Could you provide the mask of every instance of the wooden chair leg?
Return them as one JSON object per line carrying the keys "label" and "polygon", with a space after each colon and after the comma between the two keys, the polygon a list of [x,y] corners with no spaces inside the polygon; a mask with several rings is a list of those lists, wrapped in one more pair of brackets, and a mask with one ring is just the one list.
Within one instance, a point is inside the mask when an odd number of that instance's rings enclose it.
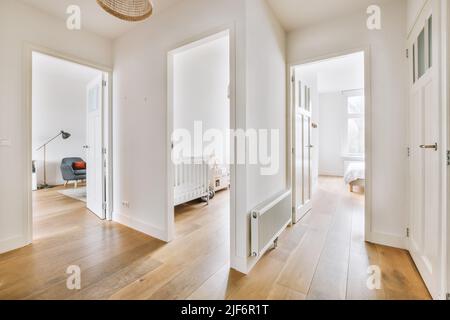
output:
{"label": "wooden chair leg", "polygon": [[78,186],[78,181],[75,181],[75,190]]}

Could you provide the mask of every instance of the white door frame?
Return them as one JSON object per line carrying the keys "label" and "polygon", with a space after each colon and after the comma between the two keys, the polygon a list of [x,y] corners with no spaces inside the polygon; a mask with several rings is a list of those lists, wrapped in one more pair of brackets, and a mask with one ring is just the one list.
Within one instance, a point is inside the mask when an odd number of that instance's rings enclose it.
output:
{"label": "white door frame", "polygon": [[[174,128],[174,104],[173,100],[174,90],[173,84],[174,62],[174,56],[178,53],[198,46],[211,41],[225,35],[229,37],[230,65],[230,130],[235,130],[237,126],[236,91],[236,64],[235,25],[227,25],[219,27],[175,45],[167,54],[168,71],[167,78],[167,134],[166,138],[167,148],[166,163],[167,189],[166,193],[167,205],[167,218],[166,223],[168,232],[167,237],[168,242],[173,241],[175,234],[174,189],[174,166],[171,158],[172,148],[172,135]],[[236,181],[237,177],[236,172],[236,152],[233,152],[235,159],[232,159],[230,166],[231,181],[230,194],[230,250],[231,266],[235,267],[239,265],[236,252],[236,212],[237,196],[239,187]]]}
{"label": "white door frame", "polygon": [[24,227],[27,237],[27,244],[33,243],[33,217],[32,194],[32,170],[31,166],[32,160],[32,74],[33,70],[32,65],[32,56],[33,52],[44,54],[49,56],[95,69],[104,73],[107,77],[107,85],[105,89],[105,96],[107,104],[103,111],[104,131],[103,144],[107,151],[105,156],[106,164],[105,176],[106,182],[106,219],[112,221],[113,201],[113,141],[112,92],[112,68],[90,62],[80,58],[59,52],[55,50],[26,42],[24,44],[23,67],[23,100],[25,125],[23,129],[23,133],[25,137],[24,152],[26,156],[23,160],[23,172],[26,172],[26,176],[23,182],[24,192],[24,198],[23,202],[26,209],[26,216],[24,220]]}
{"label": "white door frame", "polygon": [[[289,114],[289,130],[290,134],[288,142],[289,146],[288,150],[291,150],[291,155],[288,159],[288,167],[290,171],[288,178],[288,182],[292,190],[294,190],[294,179],[292,175],[294,171],[293,166],[295,164],[293,144],[295,131],[295,110],[293,93],[295,93],[293,86],[292,77],[296,67],[303,65],[322,61],[360,52],[364,52],[364,61],[365,73],[364,77],[365,95],[365,154],[366,176],[365,199],[365,241],[369,242],[373,242],[372,227],[372,116],[371,65],[371,52],[370,47],[360,47],[339,52],[311,58],[289,64],[287,74],[289,78],[288,95],[290,109]],[[296,208],[293,203],[293,208]]]}

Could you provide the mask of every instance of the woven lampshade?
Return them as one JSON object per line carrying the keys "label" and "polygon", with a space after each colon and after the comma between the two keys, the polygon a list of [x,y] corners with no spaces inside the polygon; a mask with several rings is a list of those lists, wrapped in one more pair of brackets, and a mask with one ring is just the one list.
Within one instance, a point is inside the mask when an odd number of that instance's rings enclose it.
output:
{"label": "woven lampshade", "polygon": [[97,2],[105,11],[118,18],[127,21],[140,21],[145,19],[151,16],[153,9],[152,4],[150,0],[97,0]]}

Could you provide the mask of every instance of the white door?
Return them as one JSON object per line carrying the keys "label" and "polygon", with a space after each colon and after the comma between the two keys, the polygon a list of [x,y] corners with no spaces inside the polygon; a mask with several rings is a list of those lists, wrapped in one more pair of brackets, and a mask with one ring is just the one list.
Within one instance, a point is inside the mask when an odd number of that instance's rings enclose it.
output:
{"label": "white door", "polygon": [[408,43],[410,66],[410,124],[409,128],[410,146],[410,206],[409,245],[411,254],[430,292],[435,299],[440,295],[441,268],[441,254],[442,244],[441,219],[440,172],[442,148],[440,137],[439,83],[438,60],[438,39],[437,34],[438,26],[432,5],[435,1],[429,1],[419,20],[417,21]]}
{"label": "white door", "polygon": [[293,219],[295,223],[302,219],[312,208],[312,171],[311,136],[311,114],[312,108],[310,94],[310,89],[302,81],[298,80],[294,76],[293,81],[293,105],[295,120],[293,124],[294,130],[294,138],[293,136],[294,147],[293,186],[294,190],[293,194],[294,208],[294,215]]}
{"label": "white door", "polygon": [[106,218],[106,211],[103,206],[104,202],[104,192],[103,155],[103,137],[102,114],[103,106],[103,77],[100,76],[89,84],[87,90],[87,144],[86,148],[87,156],[87,208],[102,219]]}

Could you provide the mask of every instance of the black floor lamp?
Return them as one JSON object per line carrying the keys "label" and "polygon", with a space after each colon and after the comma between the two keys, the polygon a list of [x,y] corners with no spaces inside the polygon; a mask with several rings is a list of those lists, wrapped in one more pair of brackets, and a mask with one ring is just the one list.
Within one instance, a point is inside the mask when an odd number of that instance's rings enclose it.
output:
{"label": "black floor lamp", "polygon": [[43,164],[44,172],[44,184],[40,185],[39,185],[38,189],[45,189],[50,188],[52,187],[47,184],[46,167],[46,157],[47,145],[53,141],[61,136],[63,140],[66,140],[71,137],[71,134],[64,131],[61,131],[60,133],[51,139],[47,141],[47,142],[37,149],[36,150],[36,151],[40,151],[42,148],[44,151],[44,166]]}

